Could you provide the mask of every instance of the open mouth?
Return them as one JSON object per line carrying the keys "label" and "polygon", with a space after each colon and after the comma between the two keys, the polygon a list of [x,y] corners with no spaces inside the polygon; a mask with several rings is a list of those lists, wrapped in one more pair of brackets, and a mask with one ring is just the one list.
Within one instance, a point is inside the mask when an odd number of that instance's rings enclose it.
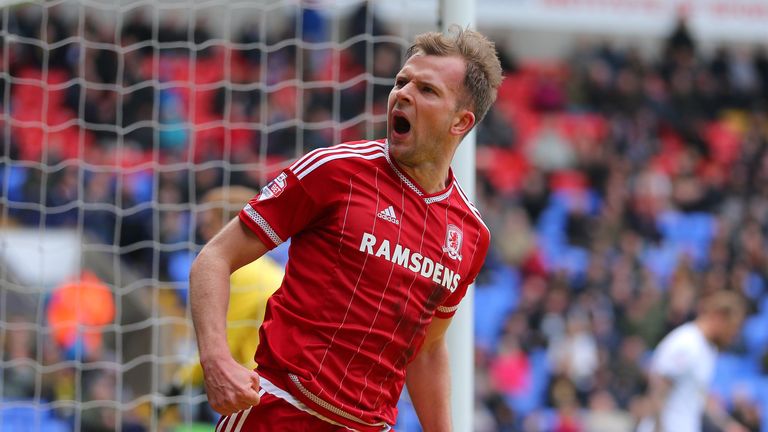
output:
{"label": "open mouth", "polygon": [[396,133],[401,134],[405,134],[409,132],[411,128],[410,122],[404,117],[396,114],[393,118],[393,128]]}

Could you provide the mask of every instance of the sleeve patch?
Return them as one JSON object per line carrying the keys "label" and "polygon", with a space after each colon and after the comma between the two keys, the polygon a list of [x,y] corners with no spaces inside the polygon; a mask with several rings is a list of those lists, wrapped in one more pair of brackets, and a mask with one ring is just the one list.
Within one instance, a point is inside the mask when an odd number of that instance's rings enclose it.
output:
{"label": "sleeve patch", "polygon": [[287,177],[287,173],[283,172],[279,175],[261,190],[261,192],[258,198],[258,201],[262,201],[267,199],[279,197],[286,188]]}

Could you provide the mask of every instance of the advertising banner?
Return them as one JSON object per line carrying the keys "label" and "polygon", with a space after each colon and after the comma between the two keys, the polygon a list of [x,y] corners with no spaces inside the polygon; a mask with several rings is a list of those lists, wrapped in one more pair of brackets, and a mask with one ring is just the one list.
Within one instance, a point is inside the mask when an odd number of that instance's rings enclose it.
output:
{"label": "advertising banner", "polygon": [[[545,30],[550,29],[555,31],[650,36],[662,36],[668,33],[679,16],[685,16],[694,35],[700,39],[763,42],[768,42],[768,0],[477,0],[477,20],[479,26]],[[439,6],[439,0],[413,0],[408,2],[408,17],[435,17],[434,12]],[[381,12],[389,17],[403,16],[402,4],[395,2],[376,2]]]}

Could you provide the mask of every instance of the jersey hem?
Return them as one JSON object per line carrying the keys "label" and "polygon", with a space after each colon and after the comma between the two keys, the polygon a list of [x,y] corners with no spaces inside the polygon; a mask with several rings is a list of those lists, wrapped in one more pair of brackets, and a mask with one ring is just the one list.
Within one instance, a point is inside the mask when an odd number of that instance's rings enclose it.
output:
{"label": "jersey hem", "polygon": [[341,410],[332,405],[328,404],[334,409],[330,410],[323,406],[316,403],[301,391],[301,390],[291,378],[293,375],[284,371],[269,371],[264,368],[259,368],[257,371],[262,379],[268,382],[274,387],[284,391],[292,400],[283,398],[287,402],[301,409],[298,405],[294,404],[291,400],[296,402],[312,411],[305,411],[311,414],[314,412],[318,414],[319,418],[329,421],[333,424],[338,424],[347,429],[358,432],[384,432],[393,431],[392,426],[383,421],[381,424],[365,423],[358,423],[337,414],[332,410]]}
{"label": "jersey hem", "polygon": [[346,429],[353,432],[354,430],[345,425],[334,421],[326,417],[314,410],[310,408],[286,391],[277,386],[267,379],[263,377],[260,377],[260,383],[261,389],[275,397],[279,398],[288,403],[297,409],[312,415],[323,421]]}

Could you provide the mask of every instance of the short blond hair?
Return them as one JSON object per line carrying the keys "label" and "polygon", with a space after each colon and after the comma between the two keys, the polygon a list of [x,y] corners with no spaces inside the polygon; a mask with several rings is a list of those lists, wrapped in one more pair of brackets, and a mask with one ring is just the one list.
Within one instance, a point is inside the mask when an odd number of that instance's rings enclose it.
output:
{"label": "short blond hair", "polygon": [[497,96],[497,91],[502,81],[502,70],[494,43],[479,32],[453,24],[447,34],[436,32],[429,32],[418,35],[413,43],[406,52],[406,60],[418,53],[440,57],[453,56],[461,57],[465,62],[466,68],[464,80],[464,89],[466,93],[463,103],[467,103],[477,118],[476,125],[484,118]]}
{"label": "short blond hair", "polygon": [[705,296],[699,301],[698,309],[699,315],[704,315],[714,313],[721,314],[728,317],[743,317],[747,311],[746,301],[742,295],[732,290],[719,290]]}

